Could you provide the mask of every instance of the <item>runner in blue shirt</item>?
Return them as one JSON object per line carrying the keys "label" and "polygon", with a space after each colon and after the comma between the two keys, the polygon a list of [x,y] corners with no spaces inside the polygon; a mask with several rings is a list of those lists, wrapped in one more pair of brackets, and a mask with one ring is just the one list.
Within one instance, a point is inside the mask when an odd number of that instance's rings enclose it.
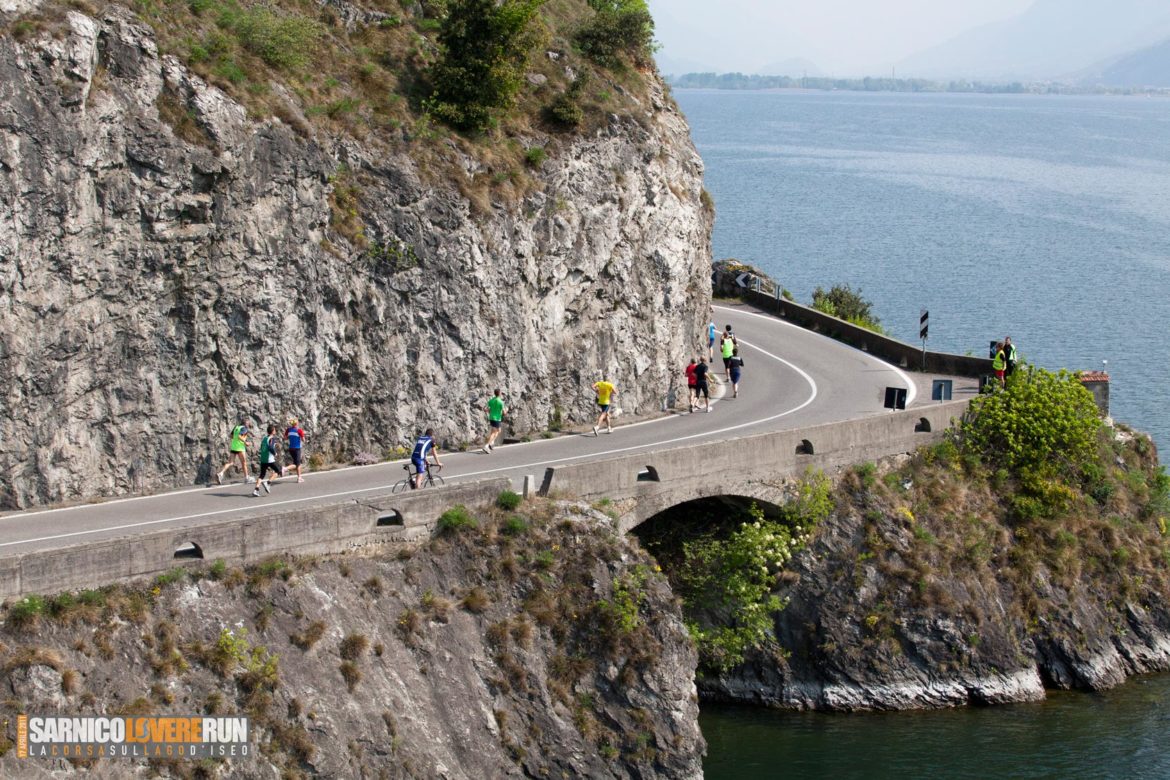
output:
{"label": "runner in blue shirt", "polygon": [[708,350],[708,355],[707,357],[708,361],[713,360],[713,347],[715,342],[716,332],[716,326],[713,318],[709,323],[707,328]]}
{"label": "runner in blue shirt", "polygon": [[432,428],[428,428],[425,432],[417,438],[411,458],[411,462],[415,469],[413,485],[415,489],[421,488],[423,480],[427,471],[427,457],[433,458],[435,465],[442,466],[438,456],[438,449],[434,439],[434,432]]}
{"label": "runner in blue shirt", "polygon": [[285,447],[291,463],[284,466],[281,470],[281,477],[294,468],[298,478],[297,483],[303,483],[302,466],[302,450],[305,433],[299,425],[296,417],[291,417],[284,435],[286,443]]}

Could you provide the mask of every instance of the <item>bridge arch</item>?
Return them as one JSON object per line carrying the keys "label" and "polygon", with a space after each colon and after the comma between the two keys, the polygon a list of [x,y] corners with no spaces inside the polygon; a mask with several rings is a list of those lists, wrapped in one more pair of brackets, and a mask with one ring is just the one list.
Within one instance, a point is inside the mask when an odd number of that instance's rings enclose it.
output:
{"label": "bridge arch", "polygon": [[673,509],[690,505],[717,507],[721,505],[729,510],[745,509],[755,502],[769,515],[775,513],[790,500],[795,480],[778,480],[773,483],[756,482],[724,486],[716,480],[703,483],[694,484],[684,489],[676,489],[641,495],[637,499],[617,502],[613,505],[618,511],[618,522],[621,533],[629,533],[656,517]]}

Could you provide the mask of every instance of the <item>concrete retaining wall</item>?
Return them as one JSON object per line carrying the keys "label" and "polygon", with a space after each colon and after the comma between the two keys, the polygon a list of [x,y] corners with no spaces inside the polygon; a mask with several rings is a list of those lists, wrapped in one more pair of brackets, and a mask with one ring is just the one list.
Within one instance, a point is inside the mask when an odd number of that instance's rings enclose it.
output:
{"label": "concrete retaining wall", "polygon": [[[401,543],[429,535],[442,512],[458,503],[473,507],[491,504],[501,492],[512,485],[507,477],[439,489],[372,496],[335,505],[300,509],[176,529],[170,529],[0,558],[0,598],[91,588],[139,577],[156,575],[176,567],[220,559],[233,564],[254,563],[275,555],[294,554],[308,555],[341,553],[375,545]],[[187,545],[196,545],[203,558],[176,558],[176,552]]]}
{"label": "concrete retaining wall", "polygon": [[858,420],[826,424],[798,430],[763,434],[739,439],[551,468],[546,471],[542,492],[574,495],[589,500],[609,498],[620,504],[622,530],[629,530],[665,508],[693,499],[734,493],[774,501],[777,494],[774,483],[779,479],[798,475],[810,467],[828,471],[915,450],[920,446],[938,441],[953,422],[965,412],[969,402],[961,400],[877,415]]}
{"label": "concrete retaining wall", "polygon": [[865,329],[795,302],[751,290],[745,290],[739,293],[742,299],[753,305],[807,329],[823,334],[909,370],[923,370],[934,373],[974,377],[991,374],[992,361],[985,358],[926,351],[924,367],[922,350],[918,347]]}

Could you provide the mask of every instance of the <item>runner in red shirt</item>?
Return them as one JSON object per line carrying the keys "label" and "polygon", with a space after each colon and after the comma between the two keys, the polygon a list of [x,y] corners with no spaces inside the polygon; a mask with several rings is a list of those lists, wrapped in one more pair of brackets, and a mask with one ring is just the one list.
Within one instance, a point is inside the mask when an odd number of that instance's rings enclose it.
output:
{"label": "runner in red shirt", "polygon": [[696,407],[697,395],[697,380],[695,372],[697,364],[696,359],[692,359],[685,370],[688,387],[688,396],[689,410],[693,413]]}

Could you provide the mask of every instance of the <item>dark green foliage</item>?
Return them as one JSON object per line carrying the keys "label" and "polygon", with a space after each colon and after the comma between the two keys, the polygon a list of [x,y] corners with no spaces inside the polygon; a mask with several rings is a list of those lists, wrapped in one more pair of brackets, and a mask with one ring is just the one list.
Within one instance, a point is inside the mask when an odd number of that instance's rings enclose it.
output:
{"label": "dark green foliage", "polygon": [[[533,146],[526,150],[525,155],[526,162],[533,168],[540,168],[543,164],[546,158],[546,152],[544,148],[539,146]],[[552,429],[550,423],[550,431]]]}
{"label": "dark green foliage", "polygon": [[464,529],[474,529],[478,525],[476,520],[464,505],[457,505],[442,514],[438,520],[438,530],[442,533],[454,533]]}
{"label": "dark green foliage", "polygon": [[876,332],[881,332],[880,321],[872,312],[872,304],[862,297],[861,289],[855,291],[848,285],[834,285],[828,292],[818,285],[813,294],[812,305],[814,309]]}
{"label": "dark green foliage", "polygon": [[611,68],[620,66],[623,55],[630,58],[636,65],[647,65],[652,61],[654,24],[645,0],[589,0],[590,5],[596,13],[592,20],[579,29],[576,36],[576,41],[582,52],[599,64]]}
{"label": "dark green foliage", "polygon": [[567,129],[574,129],[583,121],[584,113],[572,92],[565,92],[554,99],[547,109],[547,116],[553,123]]}
{"label": "dark green foliage", "polygon": [[509,536],[517,536],[523,533],[528,529],[528,525],[523,518],[516,515],[512,515],[505,520],[502,526],[503,533]]}
{"label": "dark green foliage", "polygon": [[505,490],[499,494],[496,501],[496,505],[501,509],[508,511],[514,510],[520,505],[523,500],[522,496],[510,490]]}
{"label": "dark green foliage", "polygon": [[498,4],[493,0],[454,0],[450,5],[438,37],[442,53],[431,73],[433,91],[427,106],[432,114],[451,126],[461,130],[483,132],[492,126],[498,113],[510,106],[522,82],[523,71],[535,39],[530,23],[543,0],[505,0]]}

